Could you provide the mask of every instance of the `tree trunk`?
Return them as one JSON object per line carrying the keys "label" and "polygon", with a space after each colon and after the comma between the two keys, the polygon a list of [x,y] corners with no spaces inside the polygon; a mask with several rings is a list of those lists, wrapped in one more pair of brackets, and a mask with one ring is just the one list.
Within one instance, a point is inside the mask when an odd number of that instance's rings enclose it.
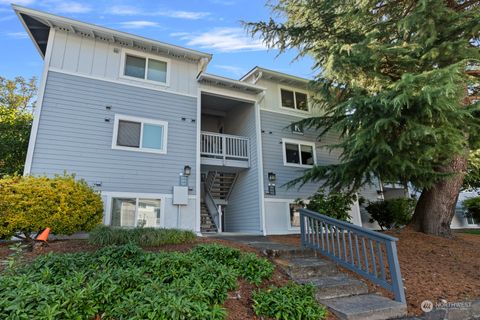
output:
{"label": "tree trunk", "polygon": [[462,185],[467,167],[467,157],[463,155],[459,155],[454,157],[450,164],[441,169],[442,172],[455,172],[457,173],[438,182],[428,189],[423,190],[418,201],[411,223],[415,230],[429,234],[446,237],[451,237],[451,232],[450,225],[454,215],[456,202]]}

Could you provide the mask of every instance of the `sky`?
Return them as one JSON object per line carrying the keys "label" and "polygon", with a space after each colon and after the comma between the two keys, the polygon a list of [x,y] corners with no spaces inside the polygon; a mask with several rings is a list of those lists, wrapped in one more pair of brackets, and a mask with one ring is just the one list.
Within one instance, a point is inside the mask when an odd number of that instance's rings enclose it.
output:
{"label": "sky", "polygon": [[[17,0],[13,3],[90,23],[131,33],[153,39],[213,54],[213,58],[206,72],[237,79],[255,66],[259,66],[311,79],[314,74],[311,69],[312,61],[309,57],[295,60],[297,53],[293,50],[278,56],[278,50],[267,50],[260,39],[253,39],[244,31],[241,21],[266,21],[272,15],[270,8],[265,5],[265,0],[182,0],[170,1],[164,0],[152,1],[138,0],[134,1],[118,0]],[[43,61],[11,7],[10,0],[0,0],[0,76],[11,78],[18,76],[28,78],[41,75]]]}

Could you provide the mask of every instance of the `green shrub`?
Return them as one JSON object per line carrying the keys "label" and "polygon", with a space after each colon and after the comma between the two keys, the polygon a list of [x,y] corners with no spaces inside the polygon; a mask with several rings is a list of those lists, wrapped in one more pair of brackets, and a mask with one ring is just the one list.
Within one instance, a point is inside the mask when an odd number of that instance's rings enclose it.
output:
{"label": "green shrub", "polygon": [[89,231],[101,222],[103,213],[103,205],[100,195],[96,192],[83,180],[75,180],[75,176],[64,175],[53,178],[28,176],[24,177],[8,177],[0,180],[0,238],[8,238],[15,235],[31,240],[31,235],[49,227],[54,234],[64,234],[69,235],[79,231]]}
{"label": "green shrub", "polygon": [[[95,252],[60,254],[51,253],[40,256],[30,264],[22,266],[0,275],[0,319],[93,319],[97,316],[108,319],[225,319],[226,311],[222,306],[228,296],[229,291],[236,289],[238,279],[241,275],[236,266],[244,259],[250,265],[256,265],[254,255],[242,253],[235,249],[214,245],[203,245],[199,249],[186,252],[147,252],[132,243],[120,246],[106,246]],[[230,253],[227,259],[220,258],[221,253]],[[256,272],[256,267],[245,274],[252,274]],[[260,265],[266,262],[260,259]]]}
{"label": "green shrub", "polygon": [[198,246],[192,250],[195,254],[204,259],[217,262],[223,265],[228,266],[235,270],[239,276],[251,283],[258,285],[262,283],[262,281],[271,277],[275,268],[273,264],[268,259],[256,257],[258,256],[253,253],[243,253],[238,249],[223,246],[216,244],[210,244],[206,245],[202,245]]}
{"label": "green shrub", "polygon": [[299,319],[306,320],[313,320],[324,319],[328,313],[323,306],[319,305],[315,298],[315,288],[311,285],[300,285],[291,283],[281,287],[271,287],[267,290],[259,291],[252,293],[253,307],[256,314],[260,316],[281,320]]}
{"label": "green shrub", "polygon": [[395,199],[391,199],[382,201],[369,202],[365,209],[367,210],[370,215],[370,222],[377,222],[382,230],[401,227],[409,223],[412,217],[416,204],[416,200],[407,198],[399,198]]}
{"label": "green shrub", "polygon": [[140,246],[158,246],[170,244],[176,244],[191,243],[195,241],[196,235],[192,231],[175,229],[145,228],[134,228],[130,229],[124,228],[105,226],[98,226],[89,233],[89,242],[92,244],[104,246],[109,245],[120,245],[130,243],[134,243]]}
{"label": "green shrub", "polygon": [[463,204],[462,204],[464,208],[467,212],[467,214],[471,215],[474,220],[476,221],[480,221],[480,196],[476,196],[476,197],[469,198],[463,201]]}
{"label": "green shrub", "polygon": [[350,221],[350,217],[349,213],[352,205],[356,199],[356,196],[353,194],[347,194],[336,192],[332,192],[327,194],[323,189],[319,189],[314,195],[308,198],[308,204],[297,198],[296,203],[308,209],[333,218],[345,221]]}

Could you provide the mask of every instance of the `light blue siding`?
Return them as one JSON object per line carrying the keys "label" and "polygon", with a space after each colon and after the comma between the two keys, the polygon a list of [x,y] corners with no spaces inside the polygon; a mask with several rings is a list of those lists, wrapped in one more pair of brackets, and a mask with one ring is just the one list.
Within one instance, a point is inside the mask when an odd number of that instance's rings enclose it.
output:
{"label": "light blue siding", "polygon": [[301,118],[280,113],[265,111],[261,111],[261,119],[264,177],[265,190],[267,190],[268,182],[268,172],[272,172],[276,174],[276,196],[264,195],[267,198],[292,199],[309,197],[317,191],[320,185],[319,183],[309,183],[300,188],[296,187],[288,189],[281,186],[302,175],[304,169],[296,167],[285,166],[283,160],[283,153],[282,138],[292,139],[310,142],[315,142],[317,164],[323,164],[334,163],[338,161],[338,151],[331,152],[323,146],[330,144],[335,143],[335,137],[331,133],[321,139],[321,142],[317,141],[317,133],[313,130],[305,130],[303,135],[292,133],[288,126],[292,123],[300,120]]}
{"label": "light blue siding", "polygon": [[[64,74],[50,71],[48,75],[33,158],[31,174],[38,175],[50,175],[66,173],[74,173],[91,184],[101,182],[103,191],[163,193],[170,194],[173,186],[179,183],[179,174],[187,164],[192,168],[189,184],[191,188],[195,188],[196,134],[196,118],[197,98],[186,96]],[[129,115],[168,122],[168,131],[167,154],[147,153],[112,149],[112,139],[115,114]],[[107,110],[107,106],[111,106],[111,110]]]}
{"label": "light blue siding", "polygon": [[233,232],[262,232],[260,216],[261,210],[259,190],[258,159],[256,137],[257,137],[255,123],[255,109],[254,105],[247,105],[230,112],[226,121],[225,127],[235,127],[234,132],[239,135],[248,137],[250,140],[250,168],[240,172],[229,199],[225,214],[225,223],[226,231]]}

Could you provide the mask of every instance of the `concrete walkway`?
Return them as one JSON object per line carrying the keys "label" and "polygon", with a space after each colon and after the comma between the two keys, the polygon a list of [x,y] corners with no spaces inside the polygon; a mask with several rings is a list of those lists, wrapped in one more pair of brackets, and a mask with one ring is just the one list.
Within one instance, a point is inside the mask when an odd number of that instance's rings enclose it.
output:
{"label": "concrete walkway", "polygon": [[304,250],[297,246],[283,244],[275,242],[263,236],[219,234],[209,236],[232,241],[248,245],[255,248],[275,261],[290,277],[295,282],[301,284],[313,284],[316,288],[316,299],[341,319],[356,320],[379,320],[396,318],[405,316],[407,310],[406,305],[392,300],[375,293],[369,293],[367,284],[339,270],[333,262],[317,255],[313,250]]}

